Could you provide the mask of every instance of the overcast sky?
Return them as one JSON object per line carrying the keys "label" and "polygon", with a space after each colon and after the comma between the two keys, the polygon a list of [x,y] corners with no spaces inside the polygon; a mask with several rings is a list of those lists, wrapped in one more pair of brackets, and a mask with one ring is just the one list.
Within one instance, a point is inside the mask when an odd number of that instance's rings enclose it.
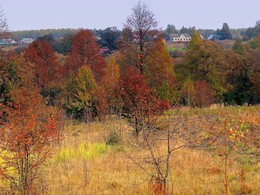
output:
{"label": "overcast sky", "polygon": [[[107,27],[115,26],[121,30],[127,17],[132,13],[132,7],[138,3],[138,0],[0,0],[0,5],[8,20],[10,30],[24,30],[37,29],[60,28],[76,28],[103,29]],[[186,27],[207,28],[215,29],[222,28],[222,23],[227,22],[230,28],[235,28],[250,27],[254,26],[256,21],[260,19],[260,0],[172,0],[146,0],[144,1],[154,13],[159,23],[159,27],[165,29],[168,23],[175,25],[178,29],[184,26]]]}

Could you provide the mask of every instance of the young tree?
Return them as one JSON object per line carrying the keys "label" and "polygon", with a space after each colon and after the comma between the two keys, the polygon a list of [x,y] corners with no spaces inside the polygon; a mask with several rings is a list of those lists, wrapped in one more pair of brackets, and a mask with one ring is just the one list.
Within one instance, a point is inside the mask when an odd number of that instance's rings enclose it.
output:
{"label": "young tree", "polygon": [[[214,140],[215,138],[213,145],[215,147],[218,157],[219,155],[222,159],[221,163],[222,163],[223,182],[225,190],[225,194],[228,195],[230,194],[230,185],[232,181],[236,178],[236,175],[232,174],[230,170],[232,164],[231,162],[237,160],[241,154],[245,154],[245,150],[247,142],[250,141],[246,138],[249,136],[250,130],[250,126],[249,126],[243,121],[238,118],[234,117],[234,115],[231,116],[227,113],[225,113],[225,117],[221,120],[223,123],[223,128],[217,132],[217,137],[215,134],[214,136]],[[243,183],[242,186],[240,187],[243,187]]]}
{"label": "young tree", "polygon": [[[157,129],[158,121],[156,120],[150,120],[151,122],[150,124],[144,123],[142,127],[143,128],[142,135],[143,141],[139,144],[143,147],[141,147],[136,150],[140,149],[141,153],[136,152],[133,156],[127,154],[128,157],[150,178],[149,185],[149,189],[152,194],[173,194],[170,190],[169,180],[169,176],[174,175],[171,171],[174,166],[172,163],[172,158],[176,151],[181,149],[185,147],[193,148],[197,146],[202,146],[203,138],[201,132],[203,130],[196,125],[187,127],[185,127],[189,120],[187,116],[177,114],[172,115],[169,113],[164,113],[162,118],[160,120],[160,130]],[[176,108],[175,111],[177,113],[180,111]]]}
{"label": "young tree", "polygon": [[66,72],[67,74],[72,73],[76,73],[81,66],[85,65],[89,66],[94,74],[97,81],[101,81],[100,80],[104,74],[105,64],[105,60],[101,57],[100,52],[99,46],[98,46],[95,38],[90,30],[80,30],[76,35],[74,39],[71,47],[71,51],[67,59],[66,66]]}
{"label": "young tree", "polygon": [[135,128],[135,133],[137,137],[142,129],[144,124],[148,125],[151,121],[152,117],[150,116],[161,114],[165,110],[169,108],[169,102],[158,99],[152,95],[150,89],[146,85],[144,81],[144,77],[139,74],[139,70],[135,68],[128,69],[128,74],[123,75],[119,83],[119,88],[117,92],[121,100],[119,105],[122,110],[122,115],[127,118],[131,125]]}
{"label": "young tree", "polygon": [[111,90],[115,89],[116,86],[118,82],[120,75],[119,64],[118,66],[117,59],[117,54],[115,54],[110,56],[109,56],[107,60],[107,66],[105,70],[105,74],[102,80],[102,83],[106,89],[107,90]]}
{"label": "young tree", "polygon": [[206,81],[199,81],[195,83],[195,92],[193,97],[192,98],[192,104],[195,106],[201,107],[206,106],[210,106],[210,104],[214,103],[214,95],[215,97],[214,91]]}
{"label": "young tree", "polygon": [[[117,61],[117,56],[118,58],[119,53],[114,53],[114,54],[108,57],[107,60],[107,66],[106,68],[104,77],[102,78],[98,92],[98,96],[97,101],[99,105],[98,106],[98,112],[102,112],[102,108],[104,110],[111,111],[114,115],[115,101],[117,94],[115,94],[115,91],[118,86],[118,83],[120,75],[119,65]],[[101,105],[100,103],[102,103],[102,107]]]}
{"label": "young tree", "polygon": [[149,10],[146,4],[142,4],[140,1],[132,10],[133,12],[131,16],[127,18],[126,25],[125,23],[124,27],[129,30],[132,35],[134,39],[134,41],[130,39],[128,39],[124,41],[124,45],[126,48],[126,52],[130,52],[134,53],[134,57],[137,59],[135,64],[132,65],[134,65],[138,68],[141,74],[143,74],[145,62],[145,60],[148,54],[153,47],[154,39],[155,36],[159,33],[155,30],[157,26],[157,22],[155,18],[153,13]]}
{"label": "young tree", "polygon": [[28,194],[33,193],[33,181],[37,178],[39,169],[49,156],[50,154],[50,145],[57,137],[59,131],[58,116],[56,111],[52,111],[43,104],[43,100],[36,89],[32,88],[20,87],[14,90],[9,94],[12,98],[12,102],[6,106],[2,104],[0,106],[0,124],[1,128],[0,135],[0,150],[1,154],[0,175],[10,186],[10,191],[14,192],[16,190],[21,194],[25,195]]}
{"label": "young tree", "polygon": [[80,67],[76,75],[71,75],[67,81],[66,88],[66,94],[67,92],[66,98],[67,102],[66,103],[66,107],[69,113],[73,114],[74,117],[78,118],[82,118],[87,121],[92,119],[93,113],[96,111],[94,98],[97,90],[97,85],[93,74],[90,68],[90,67],[85,65],[85,66]]}

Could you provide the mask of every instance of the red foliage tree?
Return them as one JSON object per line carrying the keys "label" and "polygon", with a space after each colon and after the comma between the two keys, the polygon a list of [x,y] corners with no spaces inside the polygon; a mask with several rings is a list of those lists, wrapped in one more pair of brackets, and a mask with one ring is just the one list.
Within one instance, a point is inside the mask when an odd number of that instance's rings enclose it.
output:
{"label": "red foliage tree", "polygon": [[18,89],[13,90],[10,94],[13,101],[6,105],[0,104],[0,125],[1,129],[0,134],[0,150],[1,154],[0,161],[0,177],[6,180],[10,187],[10,191],[14,192],[16,190],[21,194],[28,194],[32,193],[33,187],[33,182],[37,176],[38,170],[42,164],[50,154],[50,143],[57,138],[59,132],[58,113],[52,107],[47,107],[43,104],[43,100],[36,88],[31,88],[29,91],[27,87],[21,87]]}
{"label": "red foliage tree", "polygon": [[210,86],[205,80],[202,80],[195,83],[195,89],[194,96],[192,97],[194,105],[199,107],[208,106],[214,102],[215,91],[214,93],[214,91]]}
{"label": "red foliage tree", "polygon": [[144,81],[144,76],[140,74],[138,69],[134,68],[128,70],[128,74],[124,75],[119,82],[119,95],[121,99],[122,112],[123,116],[125,116],[130,119],[131,124],[133,124],[135,128],[136,135],[138,135],[142,128],[142,123],[149,123],[152,116],[160,114],[165,110],[169,108],[168,102],[163,100],[158,99],[151,94],[151,90],[147,87]]}
{"label": "red foliage tree", "polygon": [[99,81],[100,79],[104,74],[105,62],[103,58],[101,57],[100,53],[100,49],[93,34],[90,30],[80,30],[76,35],[74,39],[72,44],[71,51],[67,59],[66,66],[66,73],[68,74],[71,72],[75,72],[81,67],[84,65],[88,65],[91,69],[94,74],[96,79]]}
{"label": "red foliage tree", "polygon": [[49,84],[54,81],[58,81],[62,72],[62,68],[58,62],[54,52],[49,44],[46,40],[37,40],[30,44],[26,50],[24,55],[29,61],[35,65],[35,80],[39,87],[44,88]]}

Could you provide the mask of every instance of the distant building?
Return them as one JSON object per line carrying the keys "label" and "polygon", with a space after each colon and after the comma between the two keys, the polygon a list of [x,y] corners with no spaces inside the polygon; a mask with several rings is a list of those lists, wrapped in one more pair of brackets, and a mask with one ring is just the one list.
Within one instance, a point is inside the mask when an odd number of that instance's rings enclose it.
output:
{"label": "distant building", "polygon": [[34,40],[35,39],[29,38],[22,38],[19,43],[22,44],[31,44]]}
{"label": "distant building", "polygon": [[7,39],[0,39],[0,45],[2,46],[6,46],[17,45],[17,42],[14,40],[9,38]]}
{"label": "distant building", "polygon": [[212,34],[206,39],[214,41],[219,40],[220,40],[220,36],[215,33],[216,34]]}
{"label": "distant building", "polygon": [[171,34],[170,37],[170,42],[189,42],[191,40],[191,36],[188,34]]}

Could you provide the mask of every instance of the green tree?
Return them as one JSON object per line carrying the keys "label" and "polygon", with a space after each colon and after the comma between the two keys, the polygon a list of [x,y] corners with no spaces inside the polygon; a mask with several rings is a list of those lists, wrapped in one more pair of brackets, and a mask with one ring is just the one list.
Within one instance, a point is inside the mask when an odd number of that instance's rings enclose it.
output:
{"label": "green tree", "polygon": [[260,35],[257,36],[250,41],[249,44],[252,49],[260,48]]}
{"label": "green tree", "polygon": [[93,73],[90,68],[90,67],[85,65],[80,68],[79,69],[76,75],[71,75],[67,81],[66,88],[67,95],[66,99],[67,101],[66,106],[68,113],[72,114],[74,117],[79,118],[83,118],[86,120],[91,120],[94,112],[95,112],[94,99],[96,93],[97,87],[97,86]]}
{"label": "green tree", "polygon": [[168,35],[172,33],[177,33],[176,27],[172,24],[168,24],[166,30],[165,30]]}
{"label": "green tree", "polygon": [[109,27],[105,29],[106,30],[101,31],[101,35],[100,35],[101,40],[98,42],[104,47],[106,47],[110,49],[110,50],[114,50],[118,49],[117,42],[120,35],[120,31],[115,27]]}
{"label": "green tree", "polygon": [[227,23],[224,23],[222,29],[218,32],[216,33],[220,36],[220,40],[226,40],[227,39],[232,40],[232,38],[233,40],[232,35],[230,31],[229,27]]}
{"label": "green tree", "polygon": [[260,25],[256,25],[258,26],[248,28],[245,33],[246,36],[250,39],[255,37],[260,34]]}
{"label": "green tree", "polygon": [[190,35],[192,34],[195,28],[196,27],[191,27],[187,28],[183,26],[180,30],[180,33],[184,33],[182,34],[186,33]]}
{"label": "green tree", "polygon": [[246,53],[246,51],[243,45],[242,46],[242,42],[241,39],[237,39],[232,47],[232,50],[236,53],[242,56],[244,56]]}
{"label": "green tree", "polygon": [[237,55],[237,62],[233,70],[233,72],[231,76],[232,80],[233,90],[231,90],[231,93],[234,99],[235,103],[239,105],[243,105],[245,103],[249,103],[252,97],[251,89],[253,85],[252,81],[250,79],[253,73],[253,66],[252,61],[247,50],[246,50],[245,46],[242,45],[241,40],[237,40],[232,48],[233,52]]}
{"label": "green tree", "polygon": [[204,80],[209,83],[211,88],[214,89],[216,96],[221,98],[223,94],[228,90],[230,86],[227,80],[227,76],[231,70],[231,64],[228,63],[228,58],[229,58],[228,54],[224,51],[222,47],[211,41],[206,41],[202,40],[198,32],[195,31],[193,34],[190,44],[189,44],[185,58],[185,66],[183,75],[186,77],[191,77],[192,80],[196,82],[197,81]]}

